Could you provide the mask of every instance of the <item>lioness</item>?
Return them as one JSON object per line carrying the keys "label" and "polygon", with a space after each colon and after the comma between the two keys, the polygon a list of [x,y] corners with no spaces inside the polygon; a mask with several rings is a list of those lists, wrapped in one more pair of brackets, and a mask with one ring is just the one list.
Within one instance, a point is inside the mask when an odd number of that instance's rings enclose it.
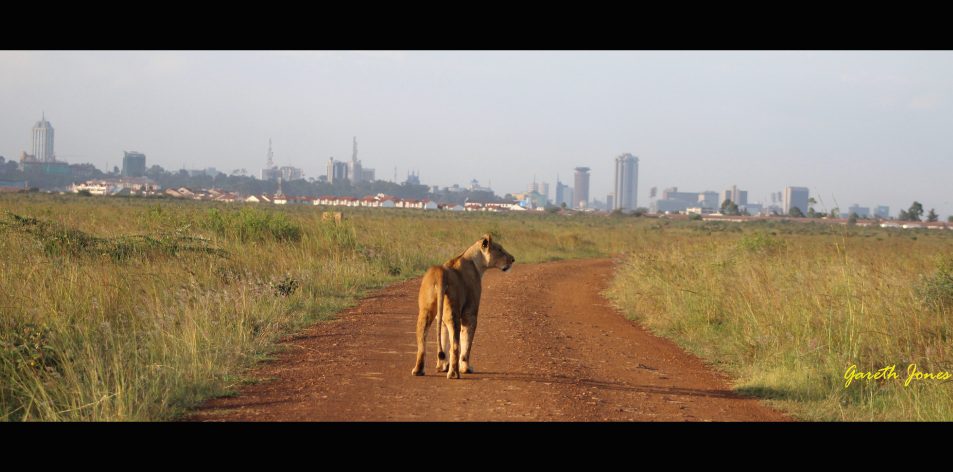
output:
{"label": "lioness", "polygon": [[[418,346],[416,364],[412,372],[415,376],[424,375],[424,362],[426,333],[434,319],[438,314],[438,351],[437,372],[448,371],[447,379],[460,378],[460,367],[467,373],[474,372],[469,361],[472,343],[475,333],[481,293],[483,273],[489,268],[499,268],[506,273],[516,260],[500,245],[492,241],[492,235],[486,234],[457,257],[449,260],[441,266],[433,266],[428,269],[422,281],[418,299],[419,310],[416,334]],[[451,335],[449,367],[444,350],[448,331]]]}

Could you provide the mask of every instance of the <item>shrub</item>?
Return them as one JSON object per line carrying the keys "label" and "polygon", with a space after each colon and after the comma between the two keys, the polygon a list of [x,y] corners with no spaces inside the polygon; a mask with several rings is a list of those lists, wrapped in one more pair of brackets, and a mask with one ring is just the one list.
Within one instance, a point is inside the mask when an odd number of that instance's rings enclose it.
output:
{"label": "shrub", "polygon": [[272,240],[294,242],[300,241],[302,233],[301,227],[290,221],[283,213],[269,212],[252,208],[243,208],[237,212],[223,211],[216,209],[209,210],[208,214],[203,222],[203,226],[226,238],[236,239],[242,242]]}
{"label": "shrub", "polygon": [[743,236],[739,242],[739,245],[743,250],[754,253],[769,254],[776,254],[784,250],[786,246],[785,241],[781,239],[764,232],[757,232]]}
{"label": "shrub", "polygon": [[942,310],[953,306],[953,255],[947,255],[939,260],[936,265],[936,269],[934,273],[928,276],[922,275],[916,288],[916,292],[924,303],[937,309]]}
{"label": "shrub", "polygon": [[207,240],[183,234],[181,230],[176,232],[157,236],[141,235],[120,236],[113,238],[103,238],[91,235],[82,231],[32,217],[26,217],[7,212],[5,219],[0,220],[0,228],[8,229],[32,238],[41,246],[45,254],[50,257],[61,256],[81,257],[88,256],[105,256],[119,262],[134,257],[147,257],[159,255],[175,256],[182,252],[197,252],[221,256],[226,256],[226,251],[209,246]]}

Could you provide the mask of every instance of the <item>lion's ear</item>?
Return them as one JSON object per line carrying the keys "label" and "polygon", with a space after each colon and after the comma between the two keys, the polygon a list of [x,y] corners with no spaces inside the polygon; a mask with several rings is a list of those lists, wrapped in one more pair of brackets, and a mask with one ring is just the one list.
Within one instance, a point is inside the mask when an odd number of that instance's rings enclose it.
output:
{"label": "lion's ear", "polygon": [[490,244],[492,241],[492,236],[488,233],[482,237],[482,248],[484,249],[488,248]]}

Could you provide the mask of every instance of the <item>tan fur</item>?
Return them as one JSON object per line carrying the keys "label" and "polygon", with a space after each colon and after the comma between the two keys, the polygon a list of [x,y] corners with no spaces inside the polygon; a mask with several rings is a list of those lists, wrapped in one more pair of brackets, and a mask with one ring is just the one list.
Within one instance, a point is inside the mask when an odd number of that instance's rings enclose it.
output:
{"label": "tan fur", "polygon": [[[437,335],[439,348],[437,366],[437,372],[448,371],[447,378],[459,378],[461,369],[469,374],[473,372],[470,356],[472,344],[476,329],[482,286],[482,275],[488,268],[498,268],[507,271],[516,260],[500,245],[492,241],[492,235],[486,234],[461,254],[439,266],[431,266],[425,274],[421,284],[418,299],[417,343],[418,347],[416,363],[412,375],[424,375],[424,361],[426,334],[432,322],[439,314]],[[450,346],[449,360],[444,356],[448,333]]]}

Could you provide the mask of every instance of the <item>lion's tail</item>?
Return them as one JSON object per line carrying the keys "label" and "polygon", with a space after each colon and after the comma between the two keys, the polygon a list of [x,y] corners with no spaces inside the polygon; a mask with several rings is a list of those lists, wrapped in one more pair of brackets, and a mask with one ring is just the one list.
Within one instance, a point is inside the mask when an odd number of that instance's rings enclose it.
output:
{"label": "lion's tail", "polygon": [[446,358],[442,335],[443,331],[443,321],[442,319],[444,310],[445,284],[446,284],[445,271],[441,268],[435,282],[437,294],[437,311],[436,315],[437,323],[438,359],[443,360]]}

